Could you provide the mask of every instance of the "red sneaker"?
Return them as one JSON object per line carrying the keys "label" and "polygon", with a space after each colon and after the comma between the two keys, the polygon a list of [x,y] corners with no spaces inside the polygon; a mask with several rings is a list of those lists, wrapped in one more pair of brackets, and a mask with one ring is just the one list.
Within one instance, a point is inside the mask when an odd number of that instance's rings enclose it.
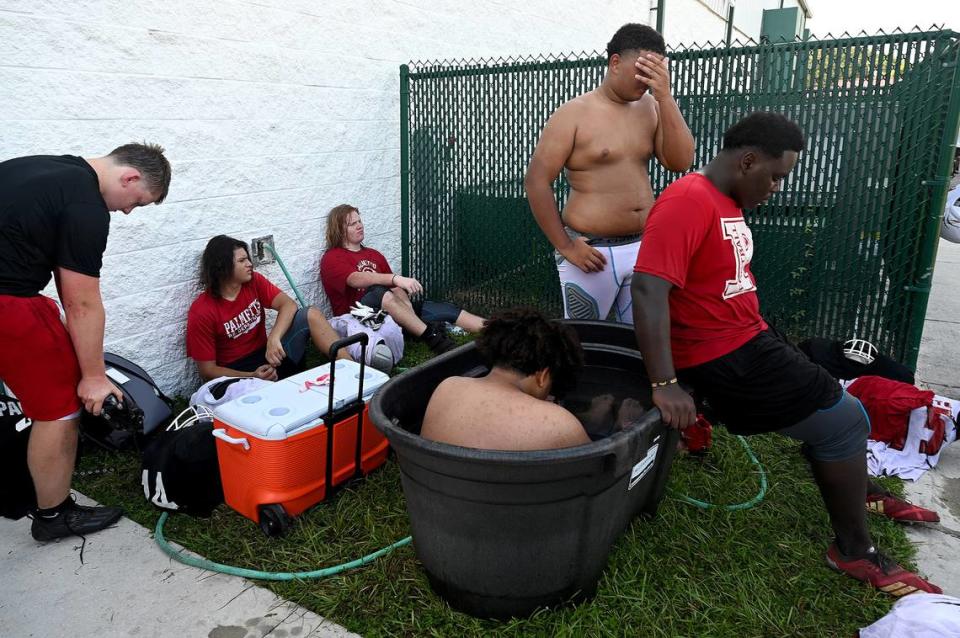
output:
{"label": "red sneaker", "polygon": [[832,568],[871,585],[892,596],[900,597],[920,591],[930,593],[941,594],[943,590],[913,573],[905,570],[896,563],[874,549],[865,556],[858,558],[849,558],[842,555],[834,543],[830,546],[826,555],[826,562]]}
{"label": "red sneaker", "polygon": [[933,511],[910,503],[887,492],[887,493],[868,494],[866,498],[866,507],[868,511],[886,516],[900,522],[930,522],[935,523],[940,521],[939,515]]}

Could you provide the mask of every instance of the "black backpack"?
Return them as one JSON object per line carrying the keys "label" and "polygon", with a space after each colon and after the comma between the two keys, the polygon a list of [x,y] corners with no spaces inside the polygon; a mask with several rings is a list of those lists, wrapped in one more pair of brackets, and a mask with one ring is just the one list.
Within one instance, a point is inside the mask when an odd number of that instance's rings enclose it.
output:
{"label": "black backpack", "polygon": [[914,385],[915,381],[914,374],[912,370],[888,356],[883,354],[877,354],[873,362],[869,364],[860,363],[847,358],[844,354],[845,342],[817,337],[806,340],[798,344],[798,348],[806,354],[810,360],[824,368],[836,379],[850,380],[865,376],[877,376]]}
{"label": "black backpack", "polygon": [[120,409],[105,404],[103,413],[98,418],[84,411],[81,422],[81,432],[85,440],[110,450],[123,450],[134,449],[147,437],[162,429],[172,418],[173,402],[162,393],[148,373],[137,365],[115,354],[105,352],[104,357],[107,376],[123,392],[124,399]]}
{"label": "black backpack", "polygon": [[[208,517],[213,509],[224,501],[215,441],[212,435],[213,423],[211,418],[201,418],[176,430],[174,425],[155,434],[143,449],[141,478],[145,497],[153,504],[161,509]],[[179,420],[184,422],[183,413]]]}
{"label": "black backpack", "polygon": [[0,390],[0,516],[16,520],[21,518],[36,507],[36,496],[33,483],[27,465],[27,449],[32,421],[23,415],[18,400]]}

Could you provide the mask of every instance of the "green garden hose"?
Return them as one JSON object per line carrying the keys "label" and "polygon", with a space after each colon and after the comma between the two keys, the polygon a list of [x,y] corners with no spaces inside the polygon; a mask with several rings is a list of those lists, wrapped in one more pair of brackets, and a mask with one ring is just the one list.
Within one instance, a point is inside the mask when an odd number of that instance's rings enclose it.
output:
{"label": "green garden hose", "polygon": [[760,503],[765,496],[768,486],[766,473],[762,465],[758,460],[744,437],[738,435],[737,438],[745,450],[749,458],[758,469],[760,486],[757,494],[750,500],[740,503],[727,505],[715,504],[695,499],[685,495],[674,493],[674,497],[681,501],[703,509],[707,509],[720,508],[733,511],[750,509]]}
{"label": "green garden hose", "polygon": [[273,255],[290,285],[302,308],[307,308],[308,306],[294,282],[290,274],[280,256],[273,246],[264,242],[263,247]]}
{"label": "green garden hose", "polygon": [[408,536],[386,547],[366,555],[361,558],[318,570],[302,572],[269,572],[231,566],[184,554],[182,550],[176,550],[168,543],[163,534],[163,527],[168,517],[168,512],[162,512],[155,529],[155,538],[157,543],[164,552],[178,562],[210,571],[259,580],[280,581],[287,581],[323,578],[339,574],[348,570],[365,565],[390,552],[395,549],[411,543],[412,537]]}

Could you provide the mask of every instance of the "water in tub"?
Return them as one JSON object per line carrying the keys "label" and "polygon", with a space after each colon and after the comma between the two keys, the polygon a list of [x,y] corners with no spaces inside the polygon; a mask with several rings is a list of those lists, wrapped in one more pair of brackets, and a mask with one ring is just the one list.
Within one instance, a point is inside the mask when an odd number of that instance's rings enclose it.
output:
{"label": "water in tub", "polygon": [[577,416],[592,440],[602,439],[614,433],[620,423],[638,420],[644,410],[649,410],[652,406],[650,395],[649,383],[643,374],[616,368],[597,366],[586,366],[582,371],[576,385],[560,403],[564,407]]}

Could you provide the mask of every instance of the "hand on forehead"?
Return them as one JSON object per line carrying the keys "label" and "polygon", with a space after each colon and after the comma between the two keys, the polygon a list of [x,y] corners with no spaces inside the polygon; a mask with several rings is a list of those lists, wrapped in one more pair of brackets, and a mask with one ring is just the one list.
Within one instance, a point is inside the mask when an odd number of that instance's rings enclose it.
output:
{"label": "hand on forehead", "polygon": [[660,62],[665,59],[665,56],[660,54],[653,51],[641,51],[638,56],[638,61],[645,61],[650,60],[654,62]]}

